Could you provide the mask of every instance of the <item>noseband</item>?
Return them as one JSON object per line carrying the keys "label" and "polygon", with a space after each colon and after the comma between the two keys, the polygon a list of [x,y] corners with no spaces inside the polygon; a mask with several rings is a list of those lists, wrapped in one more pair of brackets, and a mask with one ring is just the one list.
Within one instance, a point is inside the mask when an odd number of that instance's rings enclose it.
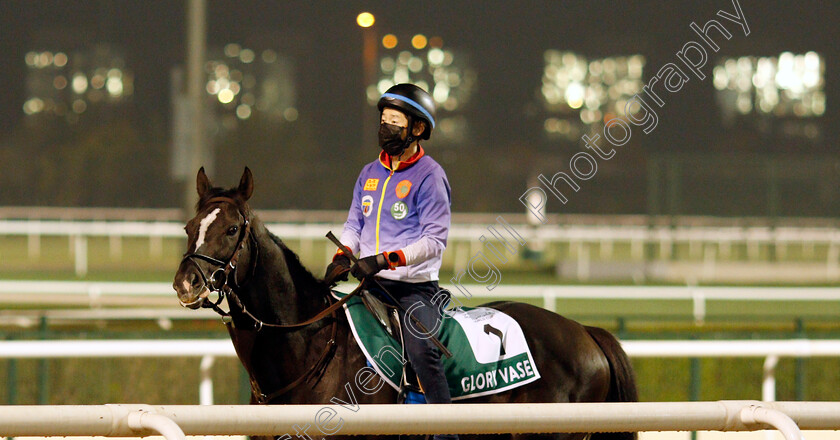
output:
{"label": "noseband", "polygon": [[[217,300],[209,303],[206,298],[200,298],[190,303],[181,302],[181,306],[189,306],[199,302],[203,308],[211,308],[224,317],[229,314],[218,307],[226,295],[231,296],[235,289],[240,289],[237,279],[239,256],[247,241],[253,237],[251,233],[251,223],[246,213],[238,209],[239,214],[243,217],[244,223],[241,228],[241,232],[233,252],[226,262],[213,257],[195,252],[188,252],[183,255],[182,262],[187,261],[195,267],[202,279],[203,286],[211,293],[217,293]],[[217,268],[208,276],[202,269],[196,260],[202,260],[211,264]],[[225,202],[237,206],[236,201],[228,197],[213,197],[206,203]],[[252,256],[252,268],[256,268],[256,256]],[[253,252],[257,252],[258,246],[252,246]]]}

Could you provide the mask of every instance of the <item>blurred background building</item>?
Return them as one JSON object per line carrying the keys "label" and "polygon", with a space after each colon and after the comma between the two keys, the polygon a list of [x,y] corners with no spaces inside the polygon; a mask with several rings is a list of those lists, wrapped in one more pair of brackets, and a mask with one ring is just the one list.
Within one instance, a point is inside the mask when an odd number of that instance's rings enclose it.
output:
{"label": "blurred background building", "polygon": [[124,53],[103,43],[69,52],[47,50],[27,52],[25,58],[27,68],[26,83],[26,92],[27,98],[23,105],[23,113],[28,116],[28,123],[37,125],[37,117],[58,117],[70,124],[77,123],[81,115],[90,109],[100,117],[106,114],[111,114],[133,95],[133,73],[125,68]]}
{"label": "blurred background building", "polygon": [[[591,5],[586,2],[544,2],[476,8],[468,2],[432,1],[424,14],[407,14],[384,2],[344,2],[327,6],[314,2],[235,2],[207,1],[204,92],[208,141],[207,165],[219,181],[234,181],[245,164],[253,168],[259,184],[254,203],[263,208],[345,209],[357,170],[376,156],[376,99],[391,84],[409,80],[429,90],[438,105],[439,125],[426,150],[447,168],[454,191],[453,208],[465,212],[523,212],[518,196],[541,174],[552,174],[567,166],[570,156],[585,149],[580,136],[602,132],[604,122],[623,114],[625,105],[687,42],[700,39],[689,25],[719,18],[733,38],[718,37],[719,52],[709,51],[704,80],[693,77],[659,109],[656,131],[645,135],[638,129],[612,160],[599,163],[598,174],[567,204],[548,204],[549,213],[834,217],[840,214],[838,140],[838,87],[831,84],[839,53],[831,33],[836,6],[817,3],[795,7],[786,2],[741,2],[751,33],[715,14],[733,7],[731,2]],[[141,3],[35,1],[3,2],[0,82],[6,91],[2,103],[0,205],[180,207],[183,186],[196,172],[184,160],[190,118],[186,108],[187,2]],[[356,19],[363,10],[372,13],[366,28]]]}

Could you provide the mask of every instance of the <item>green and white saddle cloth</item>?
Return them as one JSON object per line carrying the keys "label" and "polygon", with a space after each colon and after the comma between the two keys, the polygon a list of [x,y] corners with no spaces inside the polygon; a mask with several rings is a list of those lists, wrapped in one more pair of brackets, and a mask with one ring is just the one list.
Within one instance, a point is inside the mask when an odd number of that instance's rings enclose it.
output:
{"label": "green and white saddle cloth", "polygon": [[[538,380],[540,376],[520,326],[513,318],[497,310],[483,307],[473,308],[463,307],[445,312],[442,327],[438,333],[438,338],[453,354],[452,358],[442,357],[443,365],[453,400],[457,400],[497,393],[515,388]],[[361,298],[357,296],[352,298],[343,306],[354,336],[368,361],[386,383],[398,391],[402,370],[403,359],[401,343],[392,337],[365,306]],[[347,294],[333,291],[334,296],[341,298]]]}

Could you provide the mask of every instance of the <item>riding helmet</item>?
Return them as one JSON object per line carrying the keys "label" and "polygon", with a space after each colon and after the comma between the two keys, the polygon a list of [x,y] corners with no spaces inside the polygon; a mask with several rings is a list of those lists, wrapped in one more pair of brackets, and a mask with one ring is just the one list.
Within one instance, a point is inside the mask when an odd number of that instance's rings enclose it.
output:
{"label": "riding helmet", "polygon": [[381,97],[378,103],[378,107],[380,114],[385,107],[393,107],[409,115],[412,120],[424,120],[426,128],[420,136],[421,139],[429,139],[431,132],[435,126],[435,105],[431,96],[421,88],[415,85],[407,83],[402,83],[390,87]]}

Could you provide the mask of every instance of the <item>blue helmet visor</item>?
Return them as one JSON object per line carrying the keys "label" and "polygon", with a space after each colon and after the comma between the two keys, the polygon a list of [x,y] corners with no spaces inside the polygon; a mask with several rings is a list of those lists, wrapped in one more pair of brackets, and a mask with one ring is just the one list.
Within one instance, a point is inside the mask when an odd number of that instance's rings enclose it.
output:
{"label": "blue helmet visor", "polygon": [[391,93],[386,93],[381,96],[384,98],[389,98],[398,100],[404,102],[417,110],[423,114],[431,123],[433,130],[435,127],[435,120],[427,110],[422,106],[418,103],[404,96]]}

